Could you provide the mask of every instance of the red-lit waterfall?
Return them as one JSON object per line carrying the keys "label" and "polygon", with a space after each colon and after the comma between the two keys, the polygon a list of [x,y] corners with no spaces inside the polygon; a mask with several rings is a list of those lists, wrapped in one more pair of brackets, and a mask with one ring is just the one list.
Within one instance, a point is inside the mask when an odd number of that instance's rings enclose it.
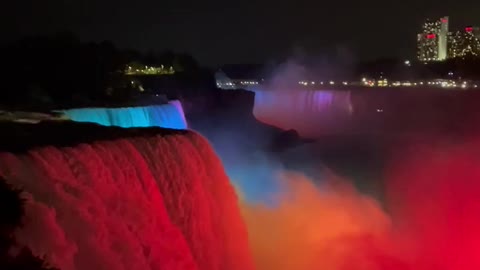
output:
{"label": "red-lit waterfall", "polygon": [[[16,232],[17,243],[31,248],[34,255],[45,256],[47,262],[62,270],[101,269],[153,269],[244,270],[253,269],[250,258],[245,227],[239,213],[236,196],[219,160],[205,139],[192,132],[162,135],[154,131],[108,139],[86,140],[63,146],[48,145],[33,147],[25,151],[5,151],[0,153],[0,175],[15,187],[21,188],[26,199],[24,226]],[[129,130],[115,129],[118,134]]]}
{"label": "red-lit waterfall", "polygon": [[422,141],[399,143],[389,156],[385,170],[386,204],[356,190],[347,180],[329,173],[312,180],[299,173],[282,171],[277,179],[284,188],[278,195],[278,205],[272,206],[245,200],[238,205],[236,195],[217,156],[206,140],[194,132],[153,128],[127,129],[68,122],[47,123],[1,125],[9,133],[0,133],[0,177],[24,192],[26,214],[23,219],[24,225],[15,232],[17,244],[30,248],[35,256],[45,257],[46,261],[62,270],[130,269],[235,270],[434,270],[475,270],[480,268],[479,246],[480,206],[478,196],[480,190],[479,143],[462,138],[461,144],[452,139],[437,141],[429,137]]}

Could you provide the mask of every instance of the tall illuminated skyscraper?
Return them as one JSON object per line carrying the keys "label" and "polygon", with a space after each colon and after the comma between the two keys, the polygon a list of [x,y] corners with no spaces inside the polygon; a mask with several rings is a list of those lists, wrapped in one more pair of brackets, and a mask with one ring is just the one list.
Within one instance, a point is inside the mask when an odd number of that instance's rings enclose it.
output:
{"label": "tall illuminated skyscraper", "polygon": [[443,61],[447,59],[448,53],[448,42],[449,24],[449,20],[448,16],[446,16],[434,21],[428,20],[423,24],[421,33],[417,35],[418,54],[417,56],[419,60],[424,62],[437,61]]}
{"label": "tall illuminated skyscraper", "polygon": [[438,47],[439,52],[438,59],[439,61],[443,61],[447,59],[448,53],[448,43],[449,23],[449,18],[450,17],[446,16],[440,19],[441,27],[440,25],[439,40],[439,49]]}

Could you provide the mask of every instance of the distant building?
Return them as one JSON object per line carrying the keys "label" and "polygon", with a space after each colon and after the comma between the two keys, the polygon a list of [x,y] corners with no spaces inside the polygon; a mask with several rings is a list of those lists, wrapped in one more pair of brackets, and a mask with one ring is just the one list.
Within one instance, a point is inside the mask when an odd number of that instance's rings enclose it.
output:
{"label": "distant building", "polygon": [[222,70],[218,70],[215,74],[215,78],[217,87],[221,89],[228,90],[233,90],[237,89],[236,85],[233,82]]}
{"label": "distant building", "polygon": [[468,26],[466,28],[465,26],[465,31],[474,34],[472,35],[479,39],[480,39],[480,27]]}
{"label": "distant building", "polygon": [[263,65],[225,65],[218,70],[215,74],[215,76],[217,87],[226,90],[244,89],[248,89],[253,87],[259,84],[263,81],[262,76]]}
{"label": "distant building", "polygon": [[449,35],[449,58],[463,58],[471,56],[477,57],[480,56],[480,28],[476,27],[467,26],[462,30],[454,32]]}
{"label": "distant building", "polygon": [[434,21],[428,20],[424,23],[422,27],[422,31],[417,35],[417,47],[418,51],[417,56],[420,61],[424,62],[439,61],[443,61],[447,59],[448,55],[448,38],[449,20],[448,16],[446,16]]}

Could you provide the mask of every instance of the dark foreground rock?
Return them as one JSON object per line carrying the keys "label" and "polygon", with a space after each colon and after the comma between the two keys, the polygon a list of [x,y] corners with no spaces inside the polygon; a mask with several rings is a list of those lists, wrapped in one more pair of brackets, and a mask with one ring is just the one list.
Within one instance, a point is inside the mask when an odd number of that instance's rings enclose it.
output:
{"label": "dark foreground rock", "polygon": [[32,148],[50,145],[63,146],[70,146],[95,141],[108,140],[138,136],[151,135],[149,136],[183,134],[189,131],[177,130],[158,128],[130,128],[128,129],[116,127],[106,127],[95,124],[74,122],[70,121],[43,121],[36,124],[24,123],[19,123],[7,121],[0,121],[0,147],[0,151],[17,152],[25,151]]}

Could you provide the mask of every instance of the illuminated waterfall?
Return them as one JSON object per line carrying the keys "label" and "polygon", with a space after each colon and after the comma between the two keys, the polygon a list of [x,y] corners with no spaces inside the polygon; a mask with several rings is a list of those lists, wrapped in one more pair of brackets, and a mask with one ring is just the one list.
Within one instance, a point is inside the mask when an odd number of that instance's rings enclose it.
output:
{"label": "illuminated waterfall", "polygon": [[321,90],[317,91],[309,90],[290,91],[278,90],[280,91],[270,90],[266,91],[258,90],[255,94],[254,114],[257,119],[263,122],[285,129],[296,129],[302,136],[313,137],[322,134],[335,132],[345,124],[346,124],[352,111],[351,95],[349,91],[335,91]]}
{"label": "illuminated waterfall", "polygon": [[[16,234],[17,242],[30,248],[34,255],[45,257],[47,262],[63,270],[125,269],[240,270],[252,270],[247,241],[247,236],[237,203],[237,198],[217,156],[204,138],[194,132],[157,129],[126,129],[69,122],[58,122],[33,125],[17,124],[9,128],[13,135],[8,139],[14,141],[16,136],[25,136],[18,148],[8,145],[0,150],[0,176],[15,187],[21,188],[26,199],[24,226]],[[0,137],[5,140],[5,134]]]}
{"label": "illuminated waterfall", "polygon": [[133,127],[161,127],[175,129],[187,129],[187,124],[181,103],[178,101],[171,101],[167,104],[141,107],[109,108],[85,108],[64,110],[64,113],[72,120],[78,122],[91,122],[106,126],[117,126],[126,128]]}

